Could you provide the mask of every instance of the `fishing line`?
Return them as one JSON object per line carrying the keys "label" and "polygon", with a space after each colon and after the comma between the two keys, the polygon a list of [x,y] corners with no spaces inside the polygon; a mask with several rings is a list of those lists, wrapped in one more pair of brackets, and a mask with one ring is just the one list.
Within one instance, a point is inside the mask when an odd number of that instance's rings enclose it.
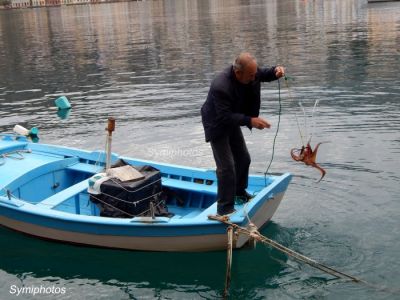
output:
{"label": "fishing line", "polygon": [[273,141],[272,152],[270,161],[268,166],[264,174],[265,186],[267,186],[267,174],[272,163],[274,158],[275,151],[275,147],[277,136],[279,131],[281,116],[282,109],[281,98],[281,94],[280,79],[278,79],[278,100],[279,104],[278,119],[277,127]]}
{"label": "fishing line", "polygon": [[[295,117],[299,133],[301,140],[303,146],[305,146],[304,140],[304,136],[302,132],[300,124],[298,118],[297,112],[295,110]],[[289,96],[289,100],[293,101],[293,98],[290,87],[288,81],[293,78],[286,76],[283,78],[285,78],[286,88],[287,86]],[[306,125],[305,110],[300,100],[299,99],[298,104],[302,109],[305,121],[305,127]]]}
{"label": "fishing line", "polygon": [[[302,144],[302,146],[306,146],[304,138],[308,137],[308,132],[307,115],[304,107],[302,103],[301,99],[298,99],[298,104],[301,109],[303,113],[304,125],[304,129],[305,133],[303,135],[297,113],[295,110],[295,117],[300,136]],[[313,135],[314,134],[315,124],[314,113],[316,112],[319,101],[317,98],[314,103],[314,104],[311,116],[311,120],[312,122],[311,127],[311,131],[310,136],[307,142],[308,143],[310,143]],[[285,76],[285,80],[286,86],[288,90],[290,100],[293,100],[293,98],[290,87],[288,82],[291,77]]]}
{"label": "fishing line", "polygon": [[[278,79],[278,100],[279,104],[278,119],[277,127],[273,141],[272,151],[271,158],[264,175],[265,187],[267,184],[267,175],[273,161],[275,153],[275,149],[276,141],[280,126],[281,116],[282,111],[281,94],[281,88],[280,79]],[[300,136],[303,146],[305,146],[303,133],[301,129],[297,114],[295,111],[295,117]],[[310,141],[313,135],[315,124],[313,116],[319,101],[320,100],[316,100],[313,107],[312,116],[312,120],[313,122],[311,132]],[[283,76],[288,90],[290,100],[293,99],[290,88],[288,82],[291,78],[287,76]],[[307,127],[306,114],[304,107],[299,99],[298,103],[303,112],[305,127]],[[307,128],[305,128],[306,134],[307,136]]]}
{"label": "fishing line", "polygon": [[314,113],[316,110],[316,108],[319,102],[319,100],[317,99],[314,104],[314,105],[311,116],[312,124],[311,132],[310,137],[308,141],[308,143],[310,143],[314,133],[315,124]]}

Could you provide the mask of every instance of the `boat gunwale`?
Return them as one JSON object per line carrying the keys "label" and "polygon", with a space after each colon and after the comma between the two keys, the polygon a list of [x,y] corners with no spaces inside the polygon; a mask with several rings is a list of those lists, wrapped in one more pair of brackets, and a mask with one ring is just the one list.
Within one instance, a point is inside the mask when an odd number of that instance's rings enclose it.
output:
{"label": "boat gunwale", "polygon": [[[93,224],[104,225],[138,226],[157,226],[161,227],[166,226],[173,226],[208,225],[219,222],[213,221],[207,219],[206,211],[217,205],[215,203],[201,213],[191,218],[185,218],[183,217],[178,219],[170,218],[168,222],[156,222],[152,223],[136,221],[135,218],[113,218],[98,216],[83,215],[60,211],[52,208],[41,207],[20,199],[14,199],[10,200],[4,196],[0,196],[0,205],[7,204],[9,208],[14,209],[23,213],[30,214],[42,217],[55,218],[64,221],[80,222]],[[261,190],[249,203],[245,204],[247,213],[251,217],[252,215],[262,203],[265,197],[281,183],[286,179],[291,177],[291,173],[285,173],[275,179],[273,183]],[[233,215],[231,219],[235,222],[243,222],[244,216]],[[275,191],[275,195],[285,191],[287,187],[286,183],[282,190]],[[156,220],[161,220],[157,218],[166,218],[164,217],[156,217]],[[70,198],[64,200],[66,201]]]}

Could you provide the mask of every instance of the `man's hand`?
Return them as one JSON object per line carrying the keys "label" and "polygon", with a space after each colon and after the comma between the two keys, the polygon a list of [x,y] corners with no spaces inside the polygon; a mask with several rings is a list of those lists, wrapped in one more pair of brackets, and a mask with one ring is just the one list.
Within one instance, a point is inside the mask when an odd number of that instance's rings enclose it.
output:
{"label": "man's hand", "polygon": [[285,74],[285,70],[283,66],[276,66],[274,72],[275,70],[275,76],[278,78],[280,78],[284,76]]}
{"label": "man's hand", "polygon": [[270,128],[272,126],[267,121],[263,119],[258,117],[253,117],[255,118],[251,118],[251,123],[252,127],[254,127],[261,130],[262,129],[266,128]]}

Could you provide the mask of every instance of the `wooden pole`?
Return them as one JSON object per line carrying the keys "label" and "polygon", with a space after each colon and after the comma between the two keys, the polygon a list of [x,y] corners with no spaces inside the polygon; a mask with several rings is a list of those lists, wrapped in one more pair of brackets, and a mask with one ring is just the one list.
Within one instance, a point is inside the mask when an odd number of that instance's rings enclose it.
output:
{"label": "wooden pole", "polygon": [[107,129],[106,127],[107,133],[107,138],[106,157],[106,172],[110,169],[111,165],[111,151],[112,137],[112,133],[115,129],[115,118],[111,117],[109,117],[108,120]]}
{"label": "wooden pole", "polygon": [[232,226],[229,226],[227,229],[228,244],[227,245],[227,261],[226,268],[225,287],[223,297],[226,300],[229,294],[229,291],[231,279],[231,274],[233,247],[233,235],[234,231]]}

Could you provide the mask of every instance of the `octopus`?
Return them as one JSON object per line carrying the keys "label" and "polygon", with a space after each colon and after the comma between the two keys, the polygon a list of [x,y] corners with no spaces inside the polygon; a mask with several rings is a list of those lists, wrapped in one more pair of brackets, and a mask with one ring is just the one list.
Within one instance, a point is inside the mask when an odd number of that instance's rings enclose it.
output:
{"label": "octopus", "polygon": [[306,165],[313,167],[317,169],[321,172],[322,176],[321,177],[318,181],[319,182],[322,180],[326,173],[327,172],[316,163],[316,158],[318,149],[321,144],[322,143],[318,143],[313,150],[310,144],[310,142],[308,142],[306,146],[302,146],[302,148],[295,148],[291,149],[290,154],[291,152],[291,157],[296,161],[302,162]]}

